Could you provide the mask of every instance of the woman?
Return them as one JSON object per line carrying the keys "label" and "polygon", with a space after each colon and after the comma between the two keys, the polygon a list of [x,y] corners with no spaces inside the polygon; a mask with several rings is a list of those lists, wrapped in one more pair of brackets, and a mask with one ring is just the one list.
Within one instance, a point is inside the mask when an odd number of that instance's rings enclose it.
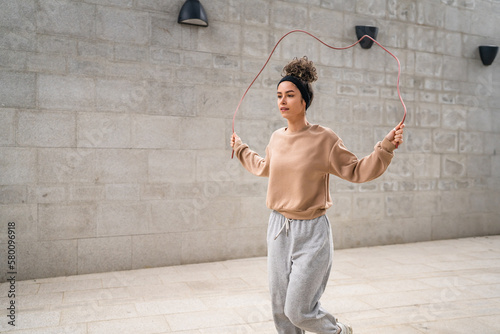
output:
{"label": "woman", "polygon": [[360,183],[372,180],[383,174],[391,161],[396,145],[403,142],[403,123],[390,131],[382,141],[376,144],[373,153],[360,160],[346,149],[341,139],[330,129],[309,123],[306,118],[306,112],[314,97],[311,83],[318,79],[313,62],[305,58],[291,60],[283,69],[284,76],[277,85],[277,101],[280,112],[289,125],[274,132],[266,149],[266,157],[262,158],[254,152],[234,133],[231,138],[231,145],[243,166],[254,175],[269,177],[266,205],[272,210],[269,221],[267,241],[268,245],[268,268],[273,317],[278,333],[287,334],[310,332],[326,334],[352,334],[352,328],[341,323],[321,307],[319,300],[326,286],[332,265],[333,247],[330,224],[325,213],[332,203],[329,191],[329,175],[332,174],[348,181]]}

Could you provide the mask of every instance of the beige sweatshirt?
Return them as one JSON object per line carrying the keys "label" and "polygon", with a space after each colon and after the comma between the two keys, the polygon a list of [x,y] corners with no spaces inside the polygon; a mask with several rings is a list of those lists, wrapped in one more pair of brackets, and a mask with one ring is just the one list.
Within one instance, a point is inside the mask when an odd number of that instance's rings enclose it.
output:
{"label": "beige sweatshirt", "polygon": [[374,150],[371,154],[359,160],[355,155],[347,150],[342,141],[331,129],[317,125],[309,125],[299,132],[288,132],[285,127],[274,132],[266,149],[266,157],[262,158],[245,144],[238,141],[234,146],[235,154],[246,169],[255,175],[269,177],[266,205],[271,209],[279,212],[289,219],[313,219],[324,214],[332,204],[329,189],[329,173],[346,180],[357,183],[365,182],[375,179],[384,173],[392,159],[395,147],[389,140],[385,139],[375,145]]}

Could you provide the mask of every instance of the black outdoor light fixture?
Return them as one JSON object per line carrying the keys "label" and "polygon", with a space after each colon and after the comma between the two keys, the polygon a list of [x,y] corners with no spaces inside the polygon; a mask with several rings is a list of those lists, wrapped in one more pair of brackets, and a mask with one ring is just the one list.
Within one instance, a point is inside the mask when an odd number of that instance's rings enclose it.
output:
{"label": "black outdoor light fixture", "polygon": [[[367,35],[371,37],[376,40],[377,35],[378,31],[378,27],[372,26],[355,26],[356,35],[358,40],[361,38],[365,35]],[[365,38],[358,44],[364,49],[370,49],[374,42],[370,39],[369,38]]]}
{"label": "black outdoor light fixture", "polygon": [[483,65],[487,66],[492,64],[497,54],[499,46],[487,45],[481,45],[483,46],[479,46],[479,52]]}
{"label": "black outdoor light fixture", "polygon": [[208,21],[206,13],[202,5],[199,0],[186,0],[181,9],[178,18],[178,23],[207,27],[208,25]]}

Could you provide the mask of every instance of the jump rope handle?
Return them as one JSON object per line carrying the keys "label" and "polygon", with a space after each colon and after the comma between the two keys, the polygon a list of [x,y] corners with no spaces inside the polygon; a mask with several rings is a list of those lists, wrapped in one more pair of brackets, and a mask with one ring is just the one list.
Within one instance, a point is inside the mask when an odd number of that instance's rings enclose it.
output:
{"label": "jump rope handle", "polygon": [[[405,107],[405,112],[402,120],[395,128],[395,130],[400,128],[403,124],[404,126],[404,122],[406,117],[406,109]],[[397,149],[399,145],[399,141],[395,146],[396,148]]]}

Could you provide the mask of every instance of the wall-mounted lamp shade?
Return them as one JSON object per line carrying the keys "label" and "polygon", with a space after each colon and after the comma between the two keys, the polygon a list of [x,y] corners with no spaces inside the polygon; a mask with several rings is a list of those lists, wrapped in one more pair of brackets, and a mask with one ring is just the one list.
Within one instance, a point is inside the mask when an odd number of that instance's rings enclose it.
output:
{"label": "wall-mounted lamp shade", "polygon": [[178,23],[207,27],[208,23],[207,16],[203,7],[199,0],[186,0],[181,9],[178,18]]}
{"label": "wall-mounted lamp shade", "polygon": [[[367,35],[373,38],[374,39],[376,39],[378,31],[378,28],[373,26],[357,26],[355,27],[356,35],[358,40],[365,35]],[[369,49],[373,45],[373,41],[372,40],[368,38],[364,38],[359,44],[364,49]]]}
{"label": "wall-mounted lamp shade", "polygon": [[487,45],[489,46],[484,45],[483,46],[479,46],[479,49],[480,57],[484,65],[487,66],[492,64],[497,54],[498,50],[498,46]]}

